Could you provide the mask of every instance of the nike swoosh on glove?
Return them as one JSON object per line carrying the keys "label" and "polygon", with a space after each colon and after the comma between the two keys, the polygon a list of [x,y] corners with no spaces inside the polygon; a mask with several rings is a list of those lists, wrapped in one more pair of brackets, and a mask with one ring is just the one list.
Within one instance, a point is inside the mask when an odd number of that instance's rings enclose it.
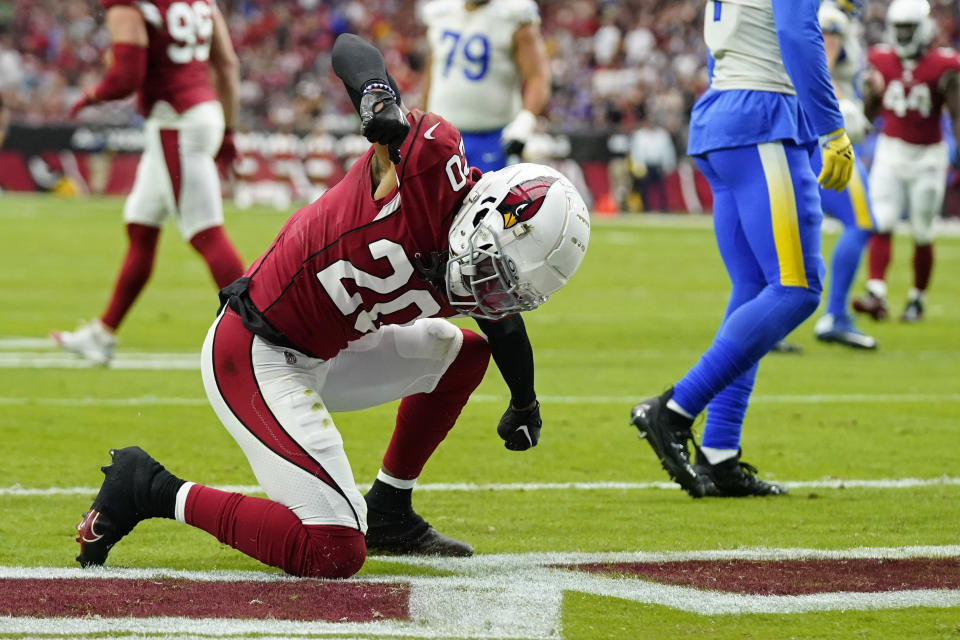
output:
{"label": "nike swoosh on glove", "polygon": [[852,175],[854,167],[854,153],[852,144],[844,129],[840,129],[820,137],[819,141],[822,158],[822,169],[818,178],[819,184],[826,189],[830,189],[840,192],[846,187]]}
{"label": "nike swoosh on glove", "polygon": [[399,164],[402,158],[399,150],[409,131],[410,126],[394,96],[389,92],[381,90],[370,90],[363,94],[360,103],[359,113],[361,120],[361,133],[369,142],[382,144],[387,147],[391,161],[395,164]]}
{"label": "nike swoosh on glove", "polygon": [[498,434],[505,442],[505,448],[514,451],[524,451],[537,445],[542,425],[539,408],[541,404],[537,401],[532,408],[521,410],[514,409],[511,405],[502,416],[497,429]]}

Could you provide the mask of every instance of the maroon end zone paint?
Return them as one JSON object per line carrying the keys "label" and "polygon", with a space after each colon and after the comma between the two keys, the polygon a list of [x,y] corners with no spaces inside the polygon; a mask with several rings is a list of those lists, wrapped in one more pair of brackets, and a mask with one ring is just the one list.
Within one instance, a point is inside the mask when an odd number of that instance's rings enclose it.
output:
{"label": "maroon end zone paint", "polygon": [[306,580],[293,582],[221,581],[197,581],[178,579],[32,579],[0,579],[0,615],[20,617],[150,617],[173,616],[191,618],[262,619],[343,622],[367,622],[387,620],[410,620],[408,584],[383,584]]}
{"label": "maroon end zone paint", "polygon": [[561,568],[613,575],[630,575],[667,584],[752,595],[803,595],[819,593],[844,592],[868,593],[920,589],[960,589],[960,558],[862,559],[847,559],[764,561],[735,560],[727,561],[707,561],[703,560],[637,563],[601,563],[553,566]]}

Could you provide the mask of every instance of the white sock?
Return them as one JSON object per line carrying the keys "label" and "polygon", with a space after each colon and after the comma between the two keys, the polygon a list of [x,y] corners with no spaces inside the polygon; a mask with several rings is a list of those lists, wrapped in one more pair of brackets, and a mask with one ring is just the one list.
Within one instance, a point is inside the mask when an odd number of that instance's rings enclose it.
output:
{"label": "white sock", "polygon": [[684,408],[671,398],[667,403],[667,408],[687,418],[692,420],[694,416],[684,409]]}
{"label": "white sock", "polygon": [[188,493],[195,483],[187,481],[179,488],[176,496],[175,505],[175,519],[180,522],[186,524],[185,515],[185,506]]}
{"label": "white sock", "polygon": [[739,453],[739,449],[721,449],[701,446],[699,451],[702,451],[710,465],[715,465],[726,460],[736,457]]}
{"label": "white sock", "polygon": [[418,478],[408,479],[398,479],[386,473],[381,469],[376,476],[378,480],[392,487],[400,489],[413,489]]}
{"label": "white sock", "polygon": [[908,293],[908,301],[918,301],[923,302],[924,292],[912,286]]}
{"label": "white sock", "polygon": [[880,298],[885,299],[887,292],[887,286],[884,280],[876,279],[869,279],[866,284],[867,291]]}

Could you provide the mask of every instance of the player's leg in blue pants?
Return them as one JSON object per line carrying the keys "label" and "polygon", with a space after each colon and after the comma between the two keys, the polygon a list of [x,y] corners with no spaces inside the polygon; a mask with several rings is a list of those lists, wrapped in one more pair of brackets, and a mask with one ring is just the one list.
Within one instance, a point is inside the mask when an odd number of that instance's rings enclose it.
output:
{"label": "player's leg in blue pants", "polygon": [[[831,190],[821,190],[821,198],[824,212],[842,222],[844,228],[834,248],[831,261],[829,290],[826,311],[816,324],[814,331],[817,338],[825,342],[833,342],[856,348],[876,349],[876,339],[863,335],[854,325],[849,312],[849,294],[867,242],[875,227],[866,186],[867,176],[865,168],[858,159],[851,181],[845,190],[839,193]],[[813,171],[819,172],[820,159],[817,153],[813,160]]]}
{"label": "player's leg in blue pants", "polygon": [[714,449],[735,450],[739,447],[740,433],[759,359],[817,308],[822,287],[823,262],[820,253],[820,225],[822,218],[818,186],[810,164],[809,148],[778,142],[716,151],[695,159],[698,167],[708,180],[714,195],[714,226],[718,247],[732,285],[728,309],[711,346],[683,378],[675,384],[672,400],[692,417],[708,408],[703,445]]}
{"label": "player's leg in blue pants", "polygon": [[464,145],[464,150],[469,166],[477,167],[484,173],[501,169],[506,166],[507,159],[501,141],[501,129],[491,131],[474,133],[466,132],[461,134]]}

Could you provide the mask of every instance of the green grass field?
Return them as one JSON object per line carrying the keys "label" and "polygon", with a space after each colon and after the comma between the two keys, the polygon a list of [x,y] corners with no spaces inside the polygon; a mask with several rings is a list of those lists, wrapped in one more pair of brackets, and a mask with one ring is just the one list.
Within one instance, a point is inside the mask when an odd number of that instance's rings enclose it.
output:
{"label": "green grass field", "polygon": [[[772,354],[763,360],[743,436],[744,457],[770,479],[798,484],[784,498],[694,501],[679,491],[654,487],[416,491],[414,507],[442,532],[471,541],[479,554],[712,551],[745,548],[847,550],[862,547],[946,546],[960,544],[960,484],[954,481],[960,438],[960,237],[939,239],[927,317],[919,326],[859,321],[881,344],[875,353],[818,344],[811,333],[816,314],[790,336],[805,349],[801,355]],[[0,452],[0,567],[75,567],[75,525],[94,493],[24,495],[10,489],[98,487],[108,448],[139,444],[181,477],[212,485],[255,485],[242,453],[206,405],[198,371],[45,368],[13,365],[11,353],[53,353],[13,339],[38,338],[101,313],[125,247],[118,199],[69,200],[0,195],[0,296],[0,425],[4,446]],[[586,261],[569,286],[526,319],[535,351],[544,426],[540,446],[525,453],[507,452],[494,429],[509,397],[494,367],[419,481],[424,484],[653,483],[667,480],[650,449],[626,422],[633,403],[660,392],[686,371],[710,342],[725,304],[728,286],[707,218],[621,218],[595,221]],[[711,615],[569,590],[563,596],[561,638],[960,638],[960,606]],[[121,329],[119,353],[197,353],[217,306],[215,289],[200,259],[170,226],[165,230],[153,279]],[[264,566],[216,542],[204,533],[170,521],[148,521],[112,551],[110,566],[142,568],[263,570]],[[335,416],[359,484],[373,481],[392,428],[395,405]],[[266,210],[228,211],[227,228],[247,262],[267,247],[286,215]],[[890,286],[894,315],[898,314],[909,285],[910,242],[900,236],[895,244]],[[421,575],[434,569],[372,558],[360,577]],[[876,485],[829,488],[819,480],[888,481],[944,478],[944,482],[905,487]],[[827,253],[837,236],[824,235]],[[0,616],[0,637],[21,637],[5,631]]]}

